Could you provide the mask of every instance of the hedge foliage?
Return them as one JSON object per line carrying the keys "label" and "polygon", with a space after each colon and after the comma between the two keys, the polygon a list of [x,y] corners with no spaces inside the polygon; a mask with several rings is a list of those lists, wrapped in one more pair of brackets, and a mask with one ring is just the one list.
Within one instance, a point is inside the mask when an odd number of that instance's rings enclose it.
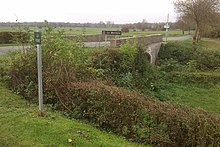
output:
{"label": "hedge foliage", "polygon": [[9,44],[14,43],[19,40],[20,42],[24,43],[28,43],[30,39],[30,38],[29,34],[28,34],[24,32],[0,32],[0,44]]}
{"label": "hedge foliage", "polygon": [[220,119],[217,115],[200,110],[193,110],[182,106],[169,103],[155,101],[150,98],[133,91],[126,90],[122,88],[107,85],[98,81],[92,81],[88,82],[78,82],[72,83],[67,87],[63,87],[59,91],[59,98],[65,98],[65,100],[62,99],[65,106],[69,108],[72,113],[72,116],[76,118],[88,120],[96,125],[105,129],[114,131],[116,133],[123,135],[132,140],[143,143],[150,143],[159,146],[209,146],[207,145],[217,146],[220,142],[219,134],[220,136]]}
{"label": "hedge foliage", "polygon": [[[182,69],[190,66],[196,70],[205,71],[211,71],[218,70],[220,66],[220,56],[219,51],[208,50],[203,49],[200,45],[196,45],[192,46],[191,43],[187,42],[181,43],[183,42],[173,42],[175,43],[170,42],[162,47],[159,53],[159,57],[161,65],[165,65],[169,69],[165,69],[166,71],[170,71],[178,69],[178,67]],[[171,63],[171,66],[167,65]]]}

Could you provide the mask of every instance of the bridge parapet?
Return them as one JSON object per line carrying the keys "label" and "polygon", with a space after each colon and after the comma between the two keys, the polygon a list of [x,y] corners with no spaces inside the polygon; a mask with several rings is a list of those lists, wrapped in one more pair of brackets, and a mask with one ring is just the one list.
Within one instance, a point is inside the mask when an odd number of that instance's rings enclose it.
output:
{"label": "bridge parapet", "polygon": [[151,59],[150,58],[150,63],[155,64],[156,60],[157,57],[163,40],[162,39],[162,35],[160,34],[152,34],[154,35],[140,36],[134,37],[130,37],[114,39],[110,41],[110,46],[113,47],[119,47],[125,43],[128,42],[131,44],[137,43],[138,46],[145,50],[145,53],[148,53],[150,55]]}
{"label": "bridge parapet", "polygon": [[162,35],[160,34],[152,34],[154,35],[139,36],[135,37],[131,37],[119,38],[110,40],[110,46],[113,47],[119,47],[123,44],[127,42],[130,42],[128,43],[132,44],[136,43],[141,46],[146,46],[150,44],[157,43],[161,43],[162,41]]}

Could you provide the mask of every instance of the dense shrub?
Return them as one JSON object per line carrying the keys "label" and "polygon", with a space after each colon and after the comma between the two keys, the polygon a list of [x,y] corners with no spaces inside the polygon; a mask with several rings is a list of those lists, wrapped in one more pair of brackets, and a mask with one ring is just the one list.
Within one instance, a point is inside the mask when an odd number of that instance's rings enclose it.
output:
{"label": "dense shrub", "polygon": [[129,32],[129,28],[127,26],[123,26],[121,30],[123,33],[128,33]]}
{"label": "dense shrub", "polygon": [[134,91],[129,91],[122,88],[107,85],[101,82],[95,81],[88,82],[76,82],[72,83],[66,87],[61,87],[56,91],[60,91],[58,95],[62,101],[62,103],[71,111],[72,116],[76,118],[88,120],[96,125],[119,134],[123,135],[132,140],[144,143],[150,143],[159,146],[202,146],[202,145],[206,146],[210,145],[215,146],[220,143],[220,125],[219,123],[220,119],[217,115],[200,110],[192,110],[182,106],[165,103],[157,102]]}
{"label": "dense shrub", "polygon": [[0,44],[5,44],[16,43],[14,42],[18,41],[22,43],[26,43],[29,42],[30,38],[29,34],[28,34],[24,32],[0,32]]}
{"label": "dense shrub", "polygon": [[220,38],[220,26],[219,28],[220,24],[216,25],[219,27],[215,27],[208,30],[203,33],[202,34],[203,37],[216,38]]}
{"label": "dense shrub", "polygon": [[[206,50],[201,46],[199,45],[193,45],[188,43],[190,42],[169,42],[168,44],[164,45],[163,46],[160,51],[159,53],[159,57],[161,65],[163,66],[163,64],[168,64],[172,58],[172,66],[176,66],[173,64],[175,62],[180,65],[176,65],[177,66],[181,67],[181,64],[183,70],[184,66],[188,66],[189,68],[187,69],[190,69],[189,65],[190,66],[192,67],[193,64],[194,68],[193,70],[202,70],[200,71],[210,70],[214,71],[220,67],[220,55],[218,51]],[[170,69],[166,69],[162,68],[167,71],[171,71]],[[169,68],[169,66],[166,67]],[[174,68],[173,68],[173,69],[177,70]]]}
{"label": "dense shrub", "polygon": [[220,52],[218,51],[208,51],[200,50],[199,52],[199,49],[195,55],[194,60],[198,61],[197,62],[197,65],[199,70],[215,70],[219,68],[220,66]]}
{"label": "dense shrub", "polygon": [[99,76],[103,79],[113,83],[118,86],[122,87],[133,88],[141,89],[145,87],[146,88],[152,88],[152,83],[154,83],[159,76],[154,66],[153,66],[149,63],[149,59],[144,50],[134,45],[129,45],[131,44],[126,43],[118,49],[115,49],[109,48],[103,51],[104,50],[99,50],[91,54],[93,63],[92,62],[92,67],[97,70],[102,70],[102,76]]}
{"label": "dense shrub", "polygon": [[[42,51],[43,77],[43,82],[45,97],[45,102],[49,102],[56,103],[57,99],[54,95],[55,91],[54,90],[54,85],[62,81],[67,84],[76,78],[84,80],[87,79],[92,78],[92,73],[87,67],[88,62],[89,58],[85,55],[85,50],[83,50],[83,43],[79,42],[71,41],[64,37],[63,32],[54,32],[52,28],[49,26],[45,29],[46,33],[42,39],[42,45],[43,53]],[[10,87],[18,93],[22,95],[26,98],[34,98],[37,94],[37,63],[36,50],[35,46],[31,46],[29,50],[20,54],[14,61],[12,64],[12,67],[9,73],[11,79],[9,83]]]}
{"label": "dense shrub", "polygon": [[190,44],[186,43],[178,42],[169,42],[166,44],[162,45],[161,49],[158,56],[159,56],[159,59],[166,60],[172,59],[176,61],[181,64],[185,64],[194,57],[193,56],[193,55],[197,47],[198,46],[194,46],[192,47],[191,41]]}

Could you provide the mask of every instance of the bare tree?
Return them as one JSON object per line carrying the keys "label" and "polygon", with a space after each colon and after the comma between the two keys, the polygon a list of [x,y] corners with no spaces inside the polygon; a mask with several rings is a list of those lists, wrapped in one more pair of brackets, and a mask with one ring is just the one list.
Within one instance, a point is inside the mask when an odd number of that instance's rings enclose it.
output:
{"label": "bare tree", "polygon": [[189,35],[190,34],[190,30],[195,28],[193,27],[195,26],[193,22],[194,21],[192,21],[186,17],[182,17],[184,16],[180,17],[179,17],[175,25],[177,28],[182,30],[182,34],[184,35],[186,30],[187,32],[188,30]]}
{"label": "bare tree", "polygon": [[216,18],[220,10],[220,0],[175,0],[174,3],[175,9],[178,14],[179,12],[180,17],[186,17],[190,20],[195,24],[195,32],[193,38],[193,43],[197,43],[200,36],[201,31],[204,27],[204,26],[212,23],[217,20],[216,19]]}

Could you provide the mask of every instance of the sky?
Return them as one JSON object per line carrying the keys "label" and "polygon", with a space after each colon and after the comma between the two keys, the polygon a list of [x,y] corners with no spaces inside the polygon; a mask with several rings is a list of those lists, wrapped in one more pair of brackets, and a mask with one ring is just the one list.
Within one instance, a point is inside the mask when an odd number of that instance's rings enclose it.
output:
{"label": "sky", "polygon": [[141,22],[144,18],[148,22],[166,22],[168,13],[169,13],[170,17],[170,21],[175,21],[176,17],[173,6],[172,0],[1,0],[0,17],[0,22],[15,22],[17,18],[19,22],[42,22],[46,20],[50,22],[63,22],[84,23],[88,22],[97,23],[101,21],[105,22],[107,21],[111,21],[117,24],[126,23],[130,23]]}

